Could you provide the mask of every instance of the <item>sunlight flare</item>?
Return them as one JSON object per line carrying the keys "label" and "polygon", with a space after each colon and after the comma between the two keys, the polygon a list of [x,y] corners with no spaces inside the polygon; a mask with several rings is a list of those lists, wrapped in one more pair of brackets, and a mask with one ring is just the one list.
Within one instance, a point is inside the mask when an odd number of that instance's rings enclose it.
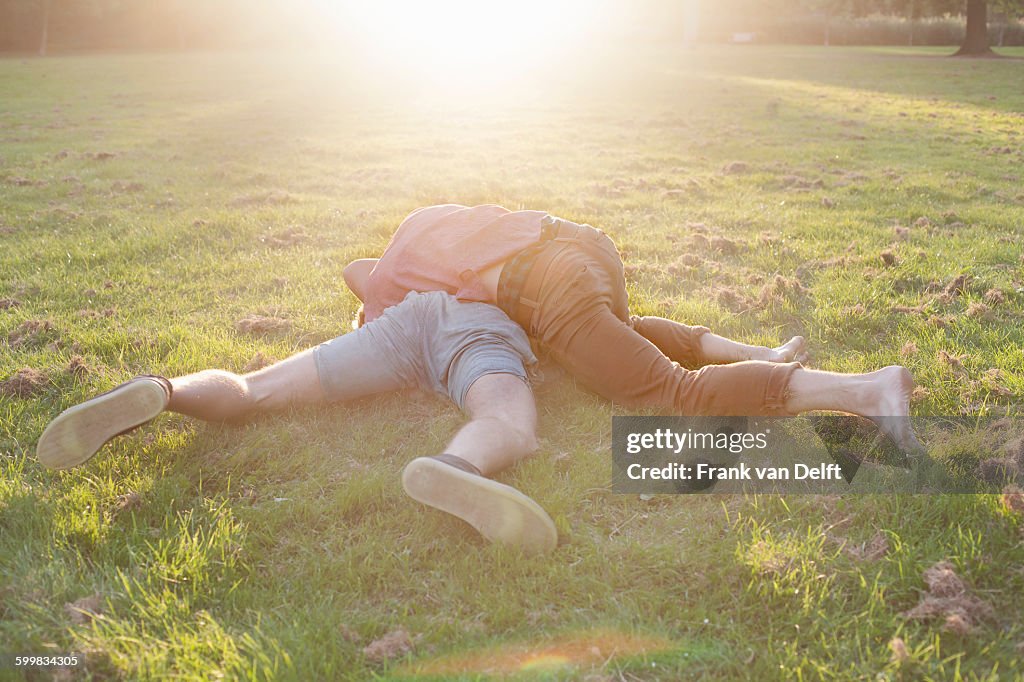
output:
{"label": "sunlight flare", "polygon": [[347,33],[369,60],[370,65],[413,72],[424,78],[444,82],[506,79],[543,66],[549,60],[566,51],[581,48],[607,5],[606,0],[587,2],[580,0],[521,0],[515,3],[495,3],[466,0],[439,0],[428,3],[413,3],[396,0],[382,0],[378,2],[355,2],[343,5],[332,13],[335,21],[342,22]]}

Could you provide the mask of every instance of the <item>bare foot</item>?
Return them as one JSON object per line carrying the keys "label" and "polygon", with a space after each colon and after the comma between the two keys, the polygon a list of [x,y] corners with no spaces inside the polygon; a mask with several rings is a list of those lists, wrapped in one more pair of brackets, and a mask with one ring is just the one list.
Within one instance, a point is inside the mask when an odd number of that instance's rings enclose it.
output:
{"label": "bare foot", "polygon": [[925,448],[918,440],[909,419],[909,406],[915,383],[909,371],[902,366],[892,365],[869,374],[874,385],[873,398],[867,406],[863,414],[873,421],[881,431],[890,437],[902,452],[912,455],[926,454]]}
{"label": "bare foot", "polygon": [[806,362],[809,357],[806,351],[806,343],[804,337],[800,336],[794,336],[788,342],[773,349],[769,349],[769,362],[785,363],[788,362]]}

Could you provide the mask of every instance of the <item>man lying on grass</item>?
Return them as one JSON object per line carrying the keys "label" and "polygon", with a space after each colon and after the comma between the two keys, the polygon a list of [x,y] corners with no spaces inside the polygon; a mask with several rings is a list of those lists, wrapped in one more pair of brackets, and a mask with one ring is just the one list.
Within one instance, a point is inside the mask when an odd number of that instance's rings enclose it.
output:
{"label": "man lying on grass", "polygon": [[86,462],[111,438],[131,430],[167,410],[209,421],[228,421],[292,405],[351,400],[379,393],[417,387],[447,395],[470,417],[440,455],[416,458],[403,469],[403,488],[412,498],[465,520],[488,539],[535,552],[551,551],[557,543],[557,532],[548,514],[534,501],[514,488],[487,478],[536,451],[536,408],[524,366],[536,361],[524,332],[496,307],[479,303],[461,303],[447,293],[424,293],[410,293],[369,324],[251,374],[240,375],[218,370],[207,370],[181,377],[141,376],[61,413],[45,430],[37,443],[37,457],[47,467],[62,469]]}
{"label": "man lying on grass", "polygon": [[448,204],[417,209],[402,222],[381,258],[355,261],[345,269],[346,280],[364,304],[365,319],[371,322],[411,291],[444,291],[462,300],[489,303],[501,308],[561,364],[594,392],[629,407],[655,408],[678,415],[793,415],[812,410],[839,410],[870,418],[905,453],[916,455],[924,452],[909,423],[909,400],[915,385],[907,369],[897,365],[864,374],[839,374],[803,368],[804,342],[800,336],[775,349],[745,345],[713,334],[705,327],[692,327],[661,318],[630,316],[621,258],[613,242],[602,231],[532,210],[510,211],[494,204],[472,207]]}

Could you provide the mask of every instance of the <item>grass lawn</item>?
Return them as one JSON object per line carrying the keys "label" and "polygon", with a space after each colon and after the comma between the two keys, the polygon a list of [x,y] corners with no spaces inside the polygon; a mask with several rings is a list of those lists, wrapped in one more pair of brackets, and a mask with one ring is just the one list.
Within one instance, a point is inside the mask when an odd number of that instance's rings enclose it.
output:
{"label": "grass lawn", "polygon": [[[171,415],[112,443],[83,468],[55,474],[35,462],[34,442],[57,412],[138,373],[184,374],[211,366],[241,371],[331,338],[348,328],[358,303],[340,279],[349,259],[379,254],[402,218],[418,206],[452,201],[542,209],[607,230],[623,250],[634,311],[707,325],[719,333],[769,345],[803,333],[817,368],[856,372],[905,363],[921,385],[913,409],[919,415],[1015,415],[1024,392],[1024,61],[944,59],[931,49],[649,48],[583,54],[511,82],[443,83],[368,70],[336,58],[247,54],[91,56],[0,60],[0,451],[0,653],[86,652],[94,679],[408,679],[476,679],[486,670],[533,679],[1024,679],[1024,521],[996,496],[659,496],[647,501],[610,492],[611,406],[554,372],[538,388],[540,454],[502,477],[542,503],[556,521],[563,543],[550,557],[528,558],[485,544],[462,523],[419,506],[402,493],[398,473],[411,457],[438,452],[461,420],[454,408],[431,396],[403,395],[279,415],[240,426],[207,425]],[[907,618],[927,590],[925,572],[942,560],[964,581],[973,612]],[[235,323],[254,314],[287,321],[267,334],[242,333]]]}

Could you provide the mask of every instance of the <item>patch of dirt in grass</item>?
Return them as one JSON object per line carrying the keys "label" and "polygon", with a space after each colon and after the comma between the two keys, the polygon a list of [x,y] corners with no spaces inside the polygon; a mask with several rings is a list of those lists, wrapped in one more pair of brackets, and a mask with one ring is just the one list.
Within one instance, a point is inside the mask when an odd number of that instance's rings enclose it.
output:
{"label": "patch of dirt in grass", "polygon": [[968,286],[973,278],[970,274],[962,273],[954,278],[943,287],[943,294],[947,297],[951,299],[968,291]]}
{"label": "patch of dirt in grass", "polygon": [[82,213],[71,208],[67,205],[61,205],[57,206],[53,206],[47,209],[34,212],[34,218],[44,220],[55,219],[65,223],[77,221],[83,217]]}
{"label": "patch of dirt in grass", "polygon": [[885,250],[880,253],[880,258],[884,266],[888,267],[892,267],[898,264],[899,260],[894,252],[890,250]]}
{"label": "patch of dirt in grass", "polygon": [[141,192],[145,189],[145,185],[139,182],[133,182],[115,181],[111,186],[111,191],[115,194],[128,194]]}
{"label": "patch of dirt in grass", "polygon": [[729,287],[719,287],[713,290],[712,295],[715,301],[723,307],[734,312],[740,312],[751,309],[753,306],[754,301],[741,292]]}
{"label": "patch of dirt in grass", "polygon": [[903,357],[908,357],[917,354],[918,350],[916,343],[912,341],[909,341],[904,344],[900,350],[900,355]]}
{"label": "patch of dirt in grass", "polygon": [[909,660],[910,656],[909,652],[903,639],[899,637],[895,637],[890,640],[889,645],[891,653],[891,661],[895,663],[902,663]]}
{"label": "patch of dirt in grass", "polygon": [[944,620],[943,629],[961,635],[967,635],[973,633],[981,622],[994,616],[994,610],[990,605],[974,595],[962,578],[957,575],[952,564],[947,561],[940,561],[924,571],[923,576],[928,588],[916,606],[902,614],[905,618],[923,620],[932,620],[940,618]]}
{"label": "patch of dirt in grass", "polygon": [[100,161],[104,161],[112,159],[116,157],[118,153],[107,151],[99,151],[95,152],[88,153],[84,156],[93,160]]}
{"label": "patch of dirt in grass", "polygon": [[142,497],[137,491],[129,491],[117,497],[115,501],[115,509],[116,513],[138,509],[142,507]]}
{"label": "patch of dirt in grass", "polygon": [[102,613],[103,597],[99,594],[95,594],[64,604],[64,611],[71,623],[75,625],[83,625],[91,622],[94,618]]}
{"label": "patch of dirt in grass", "polygon": [[896,225],[894,228],[894,234],[897,240],[906,241],[910,239],[911,233],[910,228],[905,226]]}
{"label": "patch of dirt in grass", "polygon": [[18,370],[5,380],[0,381],[0,395],[22,398],[29,398],[43,392],[48,384],[48,380],[45,374],[33,368],[26,367]]}
{"label": "patch of dirt in grass", "polygon": [[708,261],[692,253],[684,253],[677,258],[674,263],[682,266],[693,267],[702,267],[706,265]]}
{"label": "patch of dirt in grass", "polygon": [[70,358],[65,370],[66,372],[71,375],[78,378],[82,378],[93,372],[94,368],[88,365],[84,358],[79,355],[74,355]]}
{"label": "patch of dirt in grass", "polygon": [[703,185],[698,181],[692,178],[688,178],[681,186],[669,187],[660,192],[660,197],[670,199],[680,199],[692,196],[700,197],[705,195],[706,191]]}
{"label": "patch of dirt in grass", "polygon": [[708,244],[711,249],[724,254],[737,254],[741,249],[741,245],[737,242],[722,236],[715,235],[708,240]]}
{"label": "patch of dirt in grass", "polygon": [[1001,501],[1004,507],[1012,513],[1020,514],[1024,514],[1024,491],[1016,485],[1011,484],[1006,486],[1002,491],[1001,497]]}
{"label": "patch of dirt in grass", "polygon": [[1017,438],[1006,445],[1004,449],[1005,456],[986,459],[979,462],[977,466],[977,476],[986,483],[997,485],[1011,484],[1024,478],[1024,438]]}
{"label": "patch of dirt in grass", "polygon": [[785,300],[796,298],[807,295],[807,290],[796,278],[788,278],[778,274],[772,280],[763,286],[759,295],[759,303],[764,306],[775,305],[781,305]]}
{"label": "patch of dirt in grass", "polygon": [[8,179],[8,183],[14,186],[23,187],[45,186],[47,183],[44,181],[25,177],[17,176]]}
{"label": "patch of dirt in grass", "polygon": [[940,364],[947,368],[953,374],[959,378],[964,378],[969,374],[963,364],[966,355],[956,355],[940,349],[937,353],[937,358]]}
{"label": "patch of dirt in grass", "polygon": [[876,561],[886,556],[890,549],[888,538],[883,532],[879,530],[867,541],[859,545],[853,545],[847,544],[844,548],[845,554],[858,563]]}
{"label": "patch of dirt in grass", "polygon": [[252,193],[238,197],[231,202],[233,206],[239,207],[243,207],[259,205],[282,205],[296,203],[298,202],[298,198],[285,190],[275,189],[266,191]]}
{"label": "patch of dirt in grass", "polygon": [[994,315],[990,307],[984,303],[978,302],[972,302],[965,311],[966,316],[983,321],[988,321],[994,318]]}
{"label": "patch of dirt in grass", "polygon": [[926,309],[930,304],[930,300],[915,306],[911,306],[897,305],[892,308],[893,312],[904,314],[919,315],[923,315]]}
{"label": "patch of dirt in grass", "polygon": [[22,303],[18,300],[13,298],[5,298],[0,300],[0,310],[8,310],[19,307]]}
{"label": "patch of dirt in grass", "polygon": [[710,246],[710,240],[706,234],[699,232],[688,236],[685,241],[686,246],[690,249],[704,251],[709,250]]}
{"label": "patch of dirt in grass", "polygon": [[750,166],[748,163],[741,161],[734,161],[727,164],[723,167],[722,172],[727,175],[734,175],[746,173],[750,171]]}
{"label": "patch of dirt in grass", "polygon": [[[116,308],[112,307],[101,310],[89,309],[81,309],[76,311],[76,315],[81,318],[91,319],[104,318],[112,318],[116,313]],[[93,291],[92,295],[96,295],[92,289],[88,291]]]}
{"label": "patch of dirt in grass", "polygon": [[339,633],[343,640],[352,643],[357,643],[363,640],[361,636],[356,630],[344,623],[339,626]]}
{"label": "patch of dirt in grass", "polygon": [[300,244],[310,239],[310,235],[304,232],[300,228],[292,227],[284,230],[273,235],[261,237],[260,241],[273,248],[281,248]]}
{"label": "patch of dirt in grass", "polygon": [[406,655],[413,650],[414,643],[406,629],[397,629],[372,642],[361,650],[363,654],[370,662],[378,663]]}
{"label": "patch of dirt in grass", "polygon": [[257,315],[251,315],[237,321],[234,326],[236,331],[240,333],[254,335],[266,335],[282,333],[286,332],[291,329],[291,322],[286,319],[278,317]]}
{"label": "patch of dirt in grass", "polygon": [[983,373],[980,384],[992,393],[1000,397],[1010,397],[1014,395],[1013,391],[1005,385],[1005,375],[1001,369],[997,368],[990,368]]}
{"label": "patch of dirt in grass", "polygon": [[612,186],[598,183],[591,186],[591,188],[596,195],[604,197],[617,197],[623,195],[623,191],[619,188]]}
{"label": "patch of dirt in grass", "polygon": [[807,190],[824,188],[824,181],[819,178],[810,179],[797,175],[785,175],[778,179],[779,187],[783,189],[794,190]]}
{"label": "patch of dirt in grass", "polygon": [[[837,256],[832,258],[821,261],[817,263],[818,268],[825,269],[837,267],[840,268],[845,268],[850,263],[850,259],[846,256]],[[797,270],[798,277],[802,275],[800,273],[804,271],[804,266],[799,266]]]}
{"label": "patch of dirt in grass", "polygon": [[990,288],[984,295],[984,301],[991,306],[994,306],[1002,304],[1006,302],[1006,296],[1004,292],[997,288]]}
{"label": "patch of dirt in grass", "polygon": [[261,352],[257,352],[243,367],[241,371],[244,373],[254,372],[263,368],[273,363],[273,359],[266,356]]}
{"label": "patch of dirt in grass", "polygon": [[13,348],[25,346],[39,346],[49,342],[60,342],[60,334],[55,325],[50,320],[26,320],[7,337],[7,344]]}

